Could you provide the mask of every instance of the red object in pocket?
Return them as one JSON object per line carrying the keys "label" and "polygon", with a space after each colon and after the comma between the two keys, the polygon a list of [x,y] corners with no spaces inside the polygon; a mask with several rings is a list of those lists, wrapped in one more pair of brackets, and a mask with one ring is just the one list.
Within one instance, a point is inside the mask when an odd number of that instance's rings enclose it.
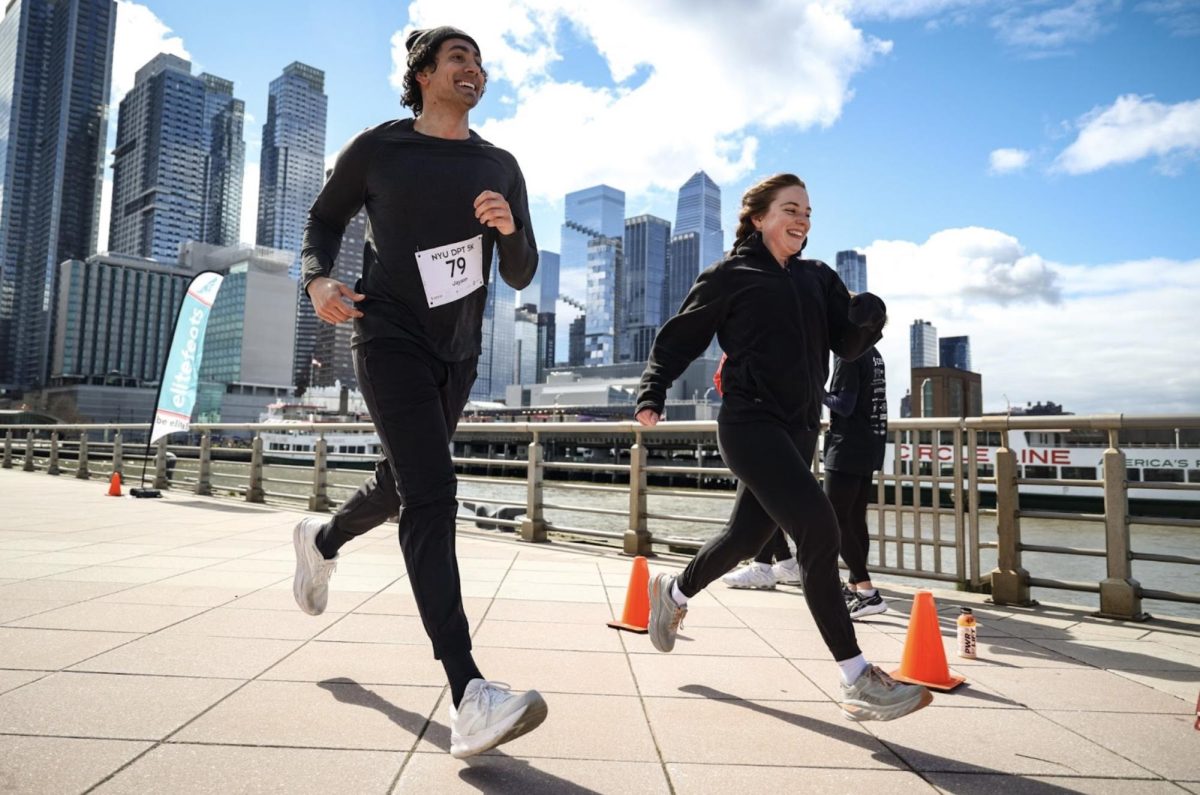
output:
{"label": "red object in pocket", "polygon": [[721,359],[720,359],[716,370],[713,377],[713,383],[718,395],[723,397],[722,378],[722,370],[727,358],[726,354],[722,353]]}

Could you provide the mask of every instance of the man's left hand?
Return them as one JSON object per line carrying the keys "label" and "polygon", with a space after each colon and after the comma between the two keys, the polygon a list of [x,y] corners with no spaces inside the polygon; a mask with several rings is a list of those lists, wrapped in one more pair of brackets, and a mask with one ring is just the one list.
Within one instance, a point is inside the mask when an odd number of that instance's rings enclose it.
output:
{"label": "man's left hand", "polygon": [[517,230],[509,203],[502,195],[493,191],[483,191],[474,201],[475,215],[482,224],[493,228],[503,235],[511,235]]}

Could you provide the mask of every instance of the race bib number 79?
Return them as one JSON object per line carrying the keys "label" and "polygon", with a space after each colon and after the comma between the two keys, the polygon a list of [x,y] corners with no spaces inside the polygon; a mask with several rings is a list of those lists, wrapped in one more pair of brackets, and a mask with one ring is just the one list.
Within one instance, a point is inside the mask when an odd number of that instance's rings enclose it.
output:
{"label": "race bib number 79", "polygon": [[483,255],[482,234],[467,240],[417,252],[416,257],[429,308],[437,307],[457,300],[483,286],[482,265]]}

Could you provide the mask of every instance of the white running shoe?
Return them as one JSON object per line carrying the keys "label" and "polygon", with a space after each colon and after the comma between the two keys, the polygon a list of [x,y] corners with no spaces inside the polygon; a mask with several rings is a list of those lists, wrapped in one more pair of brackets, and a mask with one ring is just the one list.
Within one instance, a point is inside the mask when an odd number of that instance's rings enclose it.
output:
{"label": "white running shoe", "polygon": [[925,687],[897,682],[875,665],[870,665],[851,686],[842,684],[840,705],[846,718],[853,721],[879,720],[886,721],[901,717],[924,707],[933,701],[933,696]]}
{"label": "white running shoe", "polygon": [[469,682],[458,708],[450,704],[451,740],[451,756],[461,759],[478,754],[528,733],[541,724],[549,713],[545,701],[535,689],[521,694],[513,694],[507,684],[475,678]]}
{"label": "white running shoe", "polygon": [[772,573],[778,584],[789,585],[799,585],[802,583],[800,570],[798,562],[795,558],[775,563],[771,568]]}
{"label": "white running shoe", "polygon": [[316,537],[325,523],[314,517],[306,517],[295,526],[293,536],[296,564],[293,586],[294,597],[301,610],[310,615],[320,615],[326,609],[328,598],[328,582],[336,568],[338,556],[326,560],[316,546]]}
{"label": "white running shoe", "polygon": [[728,587],[738,589],[774,589],[777,581],[771,565],[757,562],[752,562],[727,574],[720,578]]}

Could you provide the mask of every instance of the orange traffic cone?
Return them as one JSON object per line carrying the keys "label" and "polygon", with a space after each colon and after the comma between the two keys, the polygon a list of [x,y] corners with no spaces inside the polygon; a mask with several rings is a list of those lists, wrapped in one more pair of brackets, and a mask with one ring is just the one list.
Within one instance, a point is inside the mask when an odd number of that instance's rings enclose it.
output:
{"label": "orange traffic cone", "polygon": [[121,485],[121,477],[119,472],[114,472],[111,477],[107,496],[122,496]]}
{"label": "orange traffic cone", "polygon": [[648,589],[649,579],[649,572],[647,560],[643,555],[634,558],[621,621],[608,622],[607,626],[620,630],[624,630],[640,634],[648,633],[649,607]]}
{"label": "orange traffic cone", "polygon": [[949,671],[938,620],[937,609],[931,591],[923,590],[916,593],[911,615],[900,669],[892,674],[893,679],[945,691],[953,689],[965,681],[965,677],[952,675]]}

